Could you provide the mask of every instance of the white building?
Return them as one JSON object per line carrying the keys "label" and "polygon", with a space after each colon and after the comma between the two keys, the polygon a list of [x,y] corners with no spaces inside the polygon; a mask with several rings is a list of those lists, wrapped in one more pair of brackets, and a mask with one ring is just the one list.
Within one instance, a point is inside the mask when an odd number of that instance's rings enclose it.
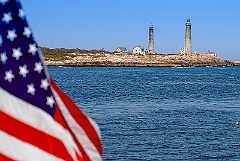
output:
{"label": "white building", "polygon": [[126,47],[118,47],[116,50],[116,52],[122,52],[120,53],[124,52],[128,52],[127,51]]}
{"label": "white building", "polygon": [[186,52],[186,48],[184,47],[180,47],[180,52],[181,54],[185,54]]}
{"label": "white building", "polygon": [[133,49],[133,54],[143,54],[144,55],[145,54],[144,49],[145,48],[139,45],[137,47],[136,45]]}
{"label": "white building", "polygon": [[206,54],[212,56],[217,56],[217,54],[209,50],[208,51]]}

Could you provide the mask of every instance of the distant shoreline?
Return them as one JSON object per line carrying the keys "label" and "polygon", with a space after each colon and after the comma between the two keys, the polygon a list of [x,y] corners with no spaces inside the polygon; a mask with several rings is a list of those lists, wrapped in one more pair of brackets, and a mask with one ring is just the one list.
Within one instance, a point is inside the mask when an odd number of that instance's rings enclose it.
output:
{"label": "distant shoreline", "polygon": [[66,49],[62,48],[52,49],[41,47],[44,56],[45,62],[47,66],[99,66],[122,67],[178,67],[201,66],[240,66],[240,62],[232,62],[229,60],[224,60],[221,58],[214,55],[206,54],[150,54],[142,55],[140,54],[126,53],[110,52],[98,50],[93,50],[87,51],[89,50],[73,49]]}
{"label": "distant shoreline", "polygon": [[240,63],[235,63],[228,60],[224,60],[218,57],[204,54],[198,54],[182,55],[178,54],[174,55],[159,54],[149,55],[141,55],[122,53],[117,53],[111,54],[107,53],[89,54],[80,54],[72,53],[64,56],[64,58],[55,58],[53,59],[49,58],[45,58],[46,65],[51,66],[101,66],[124,67],[177,67],[200,66],[239,66]]}

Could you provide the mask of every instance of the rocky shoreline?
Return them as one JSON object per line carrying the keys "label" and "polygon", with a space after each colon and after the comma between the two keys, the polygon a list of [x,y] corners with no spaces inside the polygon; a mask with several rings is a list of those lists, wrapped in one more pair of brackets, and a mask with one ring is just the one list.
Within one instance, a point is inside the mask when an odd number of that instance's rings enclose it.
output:
{"label": "rocky shoreline", "polygon": [[207,54],[191,54],[187,55],[175,54],[159,54],[139,55],[128,53],[108,53],[103,52],[99,53],[66,53],[63,57],[59,58],[45,57],[45,61],[46,65],[51,66],[110,66],[117,67],[121,66],[138,67],[174,67],[197,66],[231,66],[240,65],[240,62],[232,62],[228,60],[224,60],[216,56],[211,55]]}

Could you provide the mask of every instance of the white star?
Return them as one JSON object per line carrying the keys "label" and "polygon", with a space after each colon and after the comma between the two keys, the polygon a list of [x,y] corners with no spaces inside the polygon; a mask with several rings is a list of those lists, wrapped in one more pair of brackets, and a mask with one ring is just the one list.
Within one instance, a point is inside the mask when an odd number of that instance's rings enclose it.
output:
{"label": "white star", "polygon": [[29,93],[33,95],[35,95],[36,88],[35,90],[33,83],[28,85],[27,84],[28,91],[27,89],[27,93]]}
{"label": "white star", "polygon": [[27,37],[28,38],[29,38],[31,34],[31,30],[27,27],[24,27],[24,30],[23,35]]}
{"label": "white star", "polygon": [[23,19],[25,15],[24,11],[22,10],[24,9],[19,9],[19,14],[17,15]]}
{"label": "white star", "polygon": [[43,90],[47,90],[47,89],[49,85],[48,80],[46,79],[42,79],[41,82],[41,86],[40,87],[45,89]]}
{"label": "white star", "polygon": [[6,24],[9,24],[9,21],[13,20],[12,19],[10,11],[7,15],[7,13],[4,13],[4,17],[2,19],[3,23],[5,20]]}
{"label": "white star", "polygon": [[28,52],[31,53],[33,54],[31,55],[35,55],[36,50],[37,52],[36,44],[29,44],[29,48]]}
{"label": "white star", "polygon": [[7,1],[8,3],[8,0],[0,0],[0,1],[4,6]]}
{"label": "white star", "polygon": [[17,49],[13,49],[13,55],[11,55],[17,59],[15,60],[19,60],[19,57],[23,55],[22,54],[20,51],[22,49],[19,48]]}
{"label": "white star", "polygon": [[21,74],[25,79],[26,75],[30,72],[27,70],[27,66],[25,65],[23,66],[19,66],[19,71],[20,69],[19,74]]}
{"label": "white star", "polygon": [[7,71],[5,72],[5,76],[4,79],[7,80],[9,81],[7,82],[12,82],[12,80],[15,76],[12,74],[12,70]]}
{"label": "white star", "polygon": [[2,62],[4,63],[2,64],[5,64],[7,59],[8,59],[5,52],[3,53],[1,53],[1,57],[0,57]]}
{"label": "white star", "polygon": [[10,31],[12,30],[8,30],[8,33],[7,38],[11,40],[9,41],[13,41],[17,36],[15,32],[17,31],[15,30]]}
{"label": "white star", "polygon": [[1,47],[3,42],[2,37],[2,35],[0,35],[0,47]]}
{"label": "white star", "polygon": [[55,102],[52,96],[48,97],[49,96],[46,97],[47,101],[46,104],[50,106],[52,108]]}
{"label": "white star", "polygon": [[34,71],[38,72],[40,75],[42,68],[43,70],[43,65],[42,67],[41,62],[37,63],[35,63],[35,66]]}

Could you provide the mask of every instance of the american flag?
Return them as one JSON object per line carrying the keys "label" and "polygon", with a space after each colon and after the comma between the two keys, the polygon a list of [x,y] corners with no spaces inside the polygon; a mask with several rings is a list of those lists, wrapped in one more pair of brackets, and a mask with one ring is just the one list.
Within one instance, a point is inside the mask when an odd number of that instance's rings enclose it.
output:
{"label": "american flag", "polygon": [[0,160],[24,160],[28,161],[45,160],[102,160],[102,150],[99,131],[98,127],[95,122],[83,113],[73,102],[67,95],[63,93],[49,76],[39,47],[33,37],[33,34],[27,23],[26,17],[19,1],[15,0],[0,0]]}

